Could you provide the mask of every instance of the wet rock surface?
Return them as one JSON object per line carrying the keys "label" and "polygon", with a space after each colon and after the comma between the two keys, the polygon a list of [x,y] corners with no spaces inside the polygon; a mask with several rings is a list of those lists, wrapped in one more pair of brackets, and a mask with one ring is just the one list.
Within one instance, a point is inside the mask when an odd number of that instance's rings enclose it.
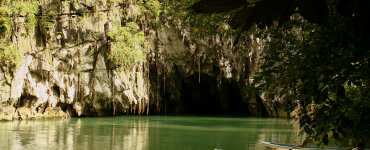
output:
{"label": "wet rock surface", "polygon": [[[78,7],[72,8],[62,4],[67,2],[66,0],[56,5],[63,9],[58,9],[60,15],[55,21],[55,29],[50,31],[48,35],[42,34],[39,26],[29,35],[19,35],[19,45],[23,62],[12,71],[4,64],[0,64],[0,120],[28,119],[85,116],[105,116],[121,114],[163,114],[167,113],[182,114],[210,113],[217,114],[235,114],[261,116],[284,116],[278,106],[281,100],[273,101],[264,99],[262,95],[257,95],[252,92],[242,90],[245,85],[249,84],[253,81],[252,77],[258,70],[258,64],[259,54],[264,50],[260,40],[252,36],[243,38],[250,39],[244,44],[248,45],[247,51],[238,51],[232,45],[233,37],[227,36],[221,31],[213,36],[202,35],[198,41],[190,41],[186,40],[190,35],[191,28],[167,27],[159,31],[150,31],[148,62],[144,63],[139,63],[131,70],[118,73],[114,69],[114,65],[107,58],[109,48],[107,38],[107,32],[113,27],[111,22],[119,18],[121,6],[117,4],[111,5],[108,12],[107,2],[103,0],[96,7],[95,11],[103,13],[101,18],[89,8],[90,2],[81,3]],[[43,1],[42,11],[46,11],[49,1]],[[78,13],[85,13],[86,17],[82,19],[78,17]]]}
{"label": "wet rock surface", "polygon": [[[119,15],[120,5],[114,4],[107,10],[108,6],[106,1],[102,1],[98,4],[93,4],[97,7],[94,9],[89,8],[90,2],[83,3],[73,8],[68,5],[63,5],[68,1],[64,1],[55,4],[48,1],[41,1],[41,11],[46,12],[48,7],[54,7],[58,6],[59,16],[54,23],[56,27],[45,35],[40,31],[45,30],[38,27],[28,36],[21,36],[18,45],[24,49],[20,50],[23,59],[21,65],[16,67],[14,72],[10,71],[6,64],[0,64],[0,89],[1,95],[0,100],[0,120],[51,118],[81,116],[104,116],[113,115],[113,109],[118,114],[123,114],[131,107],[138,107],[143,108],[149,99],[146,99],[147,88],[137,88],[144,83],[139,83],[135,80],[142,71],[133,72],[124,72],[118,73],[114,71],[112,63],[107,59],[108,43],[106,34],[112,27],[111,23],[113,20],[120,19]],[[142,68],[144,64],[137,64],[136,68]],[[87,16],[82,18],[78,16],[83,13]],[[99,17],[96,12],[102,13]]]}
{"label": "wet rock surface", "polygon": [[198,35],[199,39],[195,41],[187,41],[186,38],[191,36],[190,32],[193,28],[181,28],[171,27],[152,34],[152,40],[150,44],[152,51],[149,58],[150,62],[150,79],[151,83],[150,106],[153,113],[193,114],[197,112],[201,114],[231,114],[244,115],[285,117],[278,106],[279,100],[273,101],[265,99],[262,95],[257,95],[250,91],[242,90],[245,86],[253,82],[253,75],[259,71],[258,65],[259,57],[264,48],[260,39],[253,37],[253,35],[242,38],[247,39],[244,44],[248,46],[245,50],[241,51],[232,46],[233,38],[220,31],[215,35],[211,36],[205,35]]}

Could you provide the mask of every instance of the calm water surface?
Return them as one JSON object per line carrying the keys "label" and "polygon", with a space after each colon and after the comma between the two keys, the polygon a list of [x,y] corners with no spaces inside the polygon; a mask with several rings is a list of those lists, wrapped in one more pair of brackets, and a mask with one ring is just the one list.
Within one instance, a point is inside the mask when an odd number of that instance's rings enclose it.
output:
{"label": "calm water surface", "polygon": [[19,121],[7,122],[0,122],[0,149],[59,149],[63,150],[68,149],[100,149],[151,150],[212,150],[216,148],[227,150],[271,150],[259,144],[259,141],[269,141],[283,143],[293,143],[297,140],[298,127],[291,126],[292,120],[272,118],[241,118],[219,117],[207,117],[185,116],[178,117],[170,116],[119,116],[117,117],[87,118],[77,118],[58,120]]}

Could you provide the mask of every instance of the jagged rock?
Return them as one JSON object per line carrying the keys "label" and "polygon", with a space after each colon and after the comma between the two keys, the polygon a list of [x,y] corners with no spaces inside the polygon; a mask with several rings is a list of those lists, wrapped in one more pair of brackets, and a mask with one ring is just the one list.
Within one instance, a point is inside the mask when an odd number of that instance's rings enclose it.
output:
{"label": "jagged rock", "polygon": [[[16,70],[15,74],[14,72],[14,77],[11,83],[11,92],[10,99],[15,99],[20,97],[23,89],[24,81],[29,70],[28,67],[31,63],[33,58],[33,56],[29,55],[25,57],[26,58],[22,60],[22,62],[21,66],[17,69]],[[13,102],[12,103],[13,105]]]}
{"label": "jagged rock", "polygon": [[43,115],[40,117],[47,118],[64,118],[69,117],[68,114],[67,114],[63,111],[62,110],[60,107],[56,107],[52,108],[48,107],[45,111]]}
{"label": "jagged rock", "polygon": [[[252,115],[262,116],[261,115],[277,116],[279,115],[272,103],[261,96],[249,91],[243,91],[243,87],[250,83],[254,74],[259,71],[258,68],[259,55],[263,49],[262,41],[251,36],[247,39],[252,39],[248,45],[246,52],[238,52],[232,45],[233,37],[226,35],[221,31],[212,36],[205,35],[199,36],[198,41],[186,40],[190,35],[191,28],[171,27],[151,34],[151,49],[154,49],[151,54],[151,61],[156,62],[151,66],[151,70],[158,70],[150,73],[151,80],[154,86],[150,89],[156,94],[159,88],[160,96],[152,95],[150,104],[151,108],[156,107],[162,111],[165,103],[171,103],[171,107],[175,107],[177,111],[182,110],[186,111],[184,107],[186,102],[177,102],[174,105],[174,101],[182,99],[184,93],[178,92],[184,88],[180,81],[191,82],[195,82],[189,80],[194,80],[200,83],[191,85],[193,90],[189,94],[193,95],[192,100],[194,106],[208,100],[199,100],[202,99],[193,96],[201,96],[196,93],[198,86],[205,80],[212,79],[215,86],[210,85],[210,88],[217,87],[212,93],[219,93],[217,99],[211,103],[218,103],[223,112],[228,113],[232,112],[234,105],[231,99],[235,94],[240,95],[240,100],[242,105],[246,106],[245,111]],[[169,99],[163,98],[167,95],[171,95]],[[161,93],[165,93],[164,89],[169,89],[165,95]],[[235,86],[232,89],[229,85],[231,84]],[[156,85],[156,81],[162,83]],[[189,101],[184,99],[180,101]]]}
{"label": "jagged rock", "polygon": [[23,120],[33,118],[35,117],[35,114],[32,113],[30,108],[20,107],[22,108],[19,108],[16,110],[18,113],[20,119]]}
{"label": "jagged rock", "polygon": [[5,102],[10,98],[10,85],[8,85],[5,77],[5,73],[1,70],[4,70],[0,68],[0,96],[1,94],[0,99],[0,109],[2,108],[4,104],[2,103]]}
{"label": "jagged rock", "polygon": [[[41,33],[44,29],[29,31],[28,35],[20,35],[19,39],[20,51],[23,59],[21,63],[12,74],[5,64],[0,64],[0,105],[0,120],[64,117],[83,116],[102,116],[113,115],[113,109],[119,114],[135,112],[143,113],[150,111],[156,113],[170,112],[181,113],[187,111],[188,106],[200,106],[203,101],[218,103],[219,106],[209,105],[221,112],[229,113],[233,111],[236,99],[243,110],[253,115],[261,115],[266,112],[270,116],[284,115],[273,102],[251,92],[242,90],[243,86],[251,83],[252,77],[258,70],[259,55],[263,50],[260,39],[251,36],[248,50],[244,52],[236,51],[232,44],[234,37],[227,36],[221,31],[212,36],[202,35],[197,41],[187,40],[192,32],[192,28],[171,27],[156,31],[150,31],[148,63],[139,63],[131,70],[126,70],[118,73],[114,70],[115,66],[107,59],[108,53],[108,31],[118,27],[111,22],[120,18],[121,5],[113,3],[107,12],[107,0],[100,1],[97,5],[93,1],[82,0],[81,2],[70,7],[66,5],[68,1],[62,1],[56,5],[60,14],[54,22],[56,28],[45,33]],[[138,10],[138,6],[127,4],[123,10],[128,17],[134,17],[134,12]],[[184,100],[184,91],[188,85],[191,90],[192,104],[188,104],[188,100]],[[41,10],[43,12],[47,11],[47,7],[51,5],[51,1],[43,0]],[[81,19],[76,13],[86,13],[85,18]],[[218,95],[213,101],[206,96]],[[23,26],[24,20],[20,19],[19,26]],[[207,94],[201,94],[199,90],[205,90]],[[25,28],[21,27],[19,31],[26,32]],[[278,104],[283,99],[280,99],[274,103]],[[99,14],[103,13],[99,18]]]}
{"label": "jagged rock", "polygon": [[75,109],[77,116],[80,116],[84,114],[83,111],[84,111],[83,107],[84,109],[84,104],[83,106],[84,102],[76,102],[75,104],[74,102],[73,108]]}
{"label": "jagged rock", "polygon": [[5,106],[7,107],[2,106],[0,110],[1,110],[0,117],[0,121],[3,120],[7,121],[11,121],[13,117],[15,110],[16,109],[12,106]]}
{"label": "jagged rock", "polygon": [[[19,38],[20,51],[23,58],[21,65],[17,67],[12,75],[6,65],[0,64],[0,88],[1,92],[0,103],[0,120],[12,120],[13,116],[18,119],[45,118],[79,116],[104,116],[113,114],[113,108],[118,113],[122,113],[132,104],[139,104],[143,106],[142,101],[136,101],[147,96],[148,91],[144,91],[146,86],[144,82],[144,76],[139,77],[140,82],[133,80],[138,78],[135,73],[136,71],[123,72],[119,75],[114,71],[111,62],[107,61],[107,31],[116,27],[111,25],[113,20],[120,19],[119,10],[122,5],[112,4],[109,11],[105,11],[108,9],[107,2],[104,0],[99,2],[85,1],[74,4],[70,8],[65,0],[58,4],[53,4],[49,1],[41,1],[42,6],[40,11],[45,12],[48,7],[54,7],[54,5],[60,5],[60,14],[54,22],[55,26],[55,30],[48,30],[48,34],[37,31],[29,31],[29,35],[21,35]],[[76,13],[84,13],[87,15],[81,19]],[[24,18],[20,18],[20,26],[24,27]],[[131,91],[128,95],[124,95],[127,90]],[[25,28],[19,28],[20,31],[25,32]],[[134,85],[139,85],[140,87],[133,89]],[[48,40],[45,44],[45,35]],[[96,11],[100,13],[89,13]],[[41,29],[42,32],[47,29]],[[13,79],[9,80],[13,75]]]}

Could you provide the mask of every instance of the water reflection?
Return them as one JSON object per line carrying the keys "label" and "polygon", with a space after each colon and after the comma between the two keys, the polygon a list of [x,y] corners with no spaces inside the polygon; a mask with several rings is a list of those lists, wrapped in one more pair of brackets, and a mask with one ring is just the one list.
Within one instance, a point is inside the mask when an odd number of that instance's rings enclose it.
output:
{"label": "water reflection", "polygon": [[261,141],[268,141],[284,143],[292,143],[292,139],[294,139],[299,130],[296,128],[290,126],[290,121],[285,119],[267,118],[230,118],[208,117],[170,117],[165,119],[163,118],[158,119],[156,123],[155,130],[149,130],[149,134],[152,139],[154,134],[156,135],[155,140],[151,139],[149,141],[150,148],[157,149],[166,149],[170,150],[175,149],[192,149],[199,150],[213,149],[217,148],[227,150],[243,149],[250,150],[261,150],[268,149],[258,142]]}
{"label": "water reflection", "polygon": [[148,149],[148,119],[123,119],[114,120],[118,117],[113,117],[109,118],[84,118],[60,120],[36,121],[24,121],[4,122],[0,122],[0,134],[2,135],[0,138],[0,149],[78,149],[120,149],[124,148],[131,149]]}
{"label": "water reflection", "polygon": [[182,117],[146,116],[121,116],[119,117],[93,118],[76,118],[61,120],[26,121],[0,122],[0,149],[103,149],[117,149],[144,150],[148,149],[153,150],[171,150],[175,149],[198,150],[202,150],[218,148],[226,150],[242,149],[251,150],[260,150],[267,149],[258,142],[261,141],[269,141],[283,143],[292,143],[298,132],[298,128],[289,126],[291,122],[285,119],[267,118],[235,118],[213,117]]}

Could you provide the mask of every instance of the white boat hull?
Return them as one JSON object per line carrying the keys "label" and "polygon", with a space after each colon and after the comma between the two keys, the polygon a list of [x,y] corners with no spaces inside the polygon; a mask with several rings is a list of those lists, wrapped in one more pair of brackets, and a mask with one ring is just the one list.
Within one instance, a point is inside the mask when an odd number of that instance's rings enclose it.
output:
{"label": "white boat hull", "polygon": [[[262,144],[268,147],[270,147],[274,150],[286,150],[290,148],[295,146],[296,145],[284,144],[268,142],[261,141]],[[322,149],[321,147],[319,148],[312,146],[308,146],[304,147],[297,147],[291,150],[347,150],[343,148],[335,148],[329,147],[325,147]]]}

